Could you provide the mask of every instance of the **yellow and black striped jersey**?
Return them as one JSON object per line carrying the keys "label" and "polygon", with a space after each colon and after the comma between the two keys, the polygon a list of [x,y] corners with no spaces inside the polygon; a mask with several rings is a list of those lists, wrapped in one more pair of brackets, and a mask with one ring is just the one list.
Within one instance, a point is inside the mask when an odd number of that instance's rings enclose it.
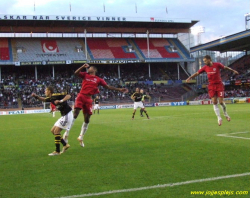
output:
{"label": "yellow and black striped jersey", "polygon": [[134,100],[136,102],[142,101],[143,94],[141,93],[136,92],[131,96],[132,98],[135,97]]}
{"label": "yellow and black striped jersey", "polygon": [[100,100],[99,98],[97,99],[96,97],[94,100],[94,104],[99,104]]}
{"label": "yellow and black striped jersey", "polygon": [[47,97],[45,98],[45,102],[50,102],[56,106],[56,107],[60,112],[62,116],[63,116],[69,113],[72,109],[68,104],[67,101],[65,101],[62,103],[60,103],[56,105],[54,102],[57,100],[61,100],[66,96],[65,94],[55,93],[54,95],[53,93],[51,97]]}

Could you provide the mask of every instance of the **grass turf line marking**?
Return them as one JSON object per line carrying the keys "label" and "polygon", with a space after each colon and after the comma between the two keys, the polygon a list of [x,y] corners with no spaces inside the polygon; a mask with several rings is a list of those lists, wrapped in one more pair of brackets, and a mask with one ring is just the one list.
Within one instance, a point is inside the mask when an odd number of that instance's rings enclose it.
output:
{"label": "grass turf line marking", "polygon": [[208,178],[202,179],[193,180],[181,182],[165,184],[150,186],[135,188],[125,189],[117,190],[107,191],[96,193],[91,193],[79,195],[74,195],[70,196],[60,197],[61,198],[75,198],[86,197],[90,197],[104,195],[120,193],[131,192],[146,190],[153,189],[170,187],[179,186],[196,183],[201,183],[210,181],[214,181],[218,180],[234,178],[248,176],[250,176],[250,172],[248,172],[246,173],[238,174],[222,176]]}
{"label": "grass turf line marking", "polygon": [[237,132],[226,134],[217,134],[217,136],[224,137],[232,138],[243,139],[250,140],[250,138],[243,137],[239,136],[234,136],[232,135],[239,134],[245,134],[250,132],[248,131],[244,131],[246,132]]}

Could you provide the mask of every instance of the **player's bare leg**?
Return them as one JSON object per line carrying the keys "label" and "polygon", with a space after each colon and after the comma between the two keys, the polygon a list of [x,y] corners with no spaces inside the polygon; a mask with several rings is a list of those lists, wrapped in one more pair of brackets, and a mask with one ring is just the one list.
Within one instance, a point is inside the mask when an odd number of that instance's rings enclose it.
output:
{"label": "player's bare leg", "polygon": [[77,139],[79,142],[81,147],[84,147],[83,138],[88,128],[89,123],[90,119],[90,116],[92,115],[85,113],[84,114],[84,123],[82,125],[81,131],[79,137]]}
{"label": "player's bare leg", "polygon": [[231,120],[230,116],[228,115],[226,106],[224,102],[223,103],[223,98],[220,97],[219,100],[219,102],[222,108],[224,115],[226,118],[229,123]]}
{"label": "player's bare leg", "polygon": [[64,132],[63,137],[64,141],[67,143],[68,143],[68,139],[69,133],[71,129],[73,126],[74,122],[78,116],[81,110],[81,109],[76,108],[75,110],[74,108],[74,114],[72,123],[70,127]]}
{"label": "player's bare leg", "polygon": [[[65,142],[61,136],[61,134],[60,134],[62,130],[62,129],[56,126],[53,126],[51,130],[52,134],[53,133],[55,137],[55,142],[56,150],[53,152],[47,155],[52,156],[60,155],[60,154],[65,152],[70,146],[70,145]],[[60,143],[64,144],[63,145],[63,149],[61,153],[60,152]]]}
{"label": "player's bare leg", "polygon": [[218,106],[218,102],[217,97],[212,97],[214,98],[210,98],[212,99],[214,111],[218,119],[218,125],[221,126],[222,124],[222,119],[220,114],[220,110]]}
{"label": "player's bare leg", "polygon": [[144,112],[142,108],[141,107],[140,112],[141,117],[143,117],[143,112]]}
{"label": "player's bare leg", "polygon": [[136,110],[135,108],[132,114],[132,120],[134,120],[135,112],[136,114]]}
{"label": "player's bare leg", "polygon": [[143,110],[145,113],[148,119],[150,119],[148,114],[147,113],[147,112],[144,107]]}

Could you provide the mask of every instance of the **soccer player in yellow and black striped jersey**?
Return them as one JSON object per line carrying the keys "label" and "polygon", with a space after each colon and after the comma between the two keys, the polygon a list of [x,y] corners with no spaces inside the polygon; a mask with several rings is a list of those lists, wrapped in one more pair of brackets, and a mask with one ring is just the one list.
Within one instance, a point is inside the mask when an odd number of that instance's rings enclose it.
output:
{"label": "soccer player in yellow and black striped jersey", "polygon": [[93,107],[94,111],[94,115],[95,114],[95,110],[97,110],[98,115],[99,113],[100,105],[99,107],[100,101],[99,96],[95,96],[97,97],[94,99],[94,109]]}
{"label": "soccer player in yellow and black striped jersey", "polygon": [[[152,98],[148,95],[144,94],[144,91],[143,89],[140,89],[140,93],[142,93],[143,94],[142,98],[142,102],[145,107],[145,105],[144,103],[145,99],[149,99]],[[142,107],[140,110],[141,117],[143,117],[143,113],[144,111]]]}
{"label": "soccer player in yellow and black striped jersey", "polygon": [[[34,93],[33,92],[31,96],[41,101],[46,102],[50,102],[54,104],[60,112],[61,116],[54,125],[51,130],[55,137],[55,142],[56,150],[48,155],[51,156],[61,155],[60,154],[65,152],[70,146],[61,136],[61,134],[60,134],[63,129],[67,130],[71,127],[73,119],[73,115],[71,107],[69,106],[67,102],[71,97],[69,94],[65,95],[66,94],[53,94],[53,88],[50,86],[48,86],[45,91],[45,93],[46,97],[40,97]],[[60,152],[60,143],[64,144],[63,145],[63,148],[61,153]]]}
{"label": "soccer player in yellow and black striped jersey", "polygon": [[136,91],[133,95],[132,93],[131,99],[134,100],[134,109],[132,117],[132,120],[134,120],[135,113],[137,108],[139,107],[142,108],[146,115],[149,120],[149,117],[146,110],[145,109],[145,108],[142,102],[143,95],[144,94],[140,93],[139,88],[136,88]]}

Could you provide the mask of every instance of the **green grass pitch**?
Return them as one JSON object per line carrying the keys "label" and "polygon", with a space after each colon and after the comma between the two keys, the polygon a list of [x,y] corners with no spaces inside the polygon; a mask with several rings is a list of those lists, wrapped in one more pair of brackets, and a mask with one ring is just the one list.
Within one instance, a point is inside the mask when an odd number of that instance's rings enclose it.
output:
{"label": "green grass pitch", "polygon": [[[151,120],[139,116],[139,111],[136,112],[135,120],[131,120],[133,109],[101,110],[99,115],[95,114],[91,118],[89,128],[84,138],[85,148],[80,147],[77,139],[83,120],[82,114],[78,117],[70,133],[69,139],[70,149],[60,156],[49,157],[48,153],[54,151],[54,138],[50,131],[53,125],[59,117],[59,112],[54,119],[51,114],[37,114],[0,116],[0,151],[0,197],[7,198],[36,198],[75,197],[86,194],[147,187],[143,190],[121,192],[88,197],[115,198],[177,198],[204,197],[204,195],[192,195],[190,191],[248,191],[248,195],[232,196],[230,197],[250,197],[250,176],[238,177],[195,183],[189,183],[181,185],[150,189],[151,186],[167,184],[246,173],[250,173],[250,104],[227,105],[229,114],[232,120],[228,122],[224,118],[222,126],[218,126],[212,105],[194,106],[163,107],[147,108]],[[218,195],[212,197],[224,197]]]}

